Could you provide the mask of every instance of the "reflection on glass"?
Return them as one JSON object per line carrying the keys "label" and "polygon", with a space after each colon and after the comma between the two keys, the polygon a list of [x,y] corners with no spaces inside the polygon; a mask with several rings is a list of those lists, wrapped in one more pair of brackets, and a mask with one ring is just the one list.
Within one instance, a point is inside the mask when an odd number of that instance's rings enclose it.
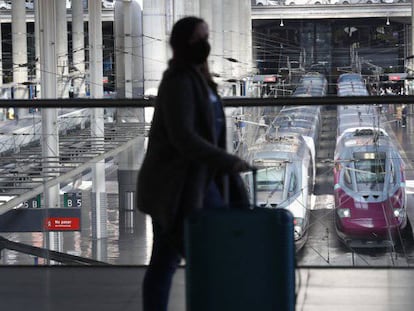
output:
{"label": "reflection on glass", "polygon": [[373,183],[377,184],[377,183],[381,184],[384,183],[385,175],[385,159],[381,159],[377,160],[360,160],[355,163],[356,175],[356,183],[363,183],[367,184],[368,183],[373,184]]}
{"label": "reflection on glass", "polygon": [[285,178],[285,166],[278,166],[280,167],[260,168],[257,172],[257,191],[283,191],[283,187]]}

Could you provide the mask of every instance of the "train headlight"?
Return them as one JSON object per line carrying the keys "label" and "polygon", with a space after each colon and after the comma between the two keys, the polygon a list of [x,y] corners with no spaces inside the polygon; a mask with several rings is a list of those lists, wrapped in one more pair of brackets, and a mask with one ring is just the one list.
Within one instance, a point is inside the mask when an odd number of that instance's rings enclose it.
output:
{"label": "train headlight", "polygon": [[399,218],[401,218],[405,216],[405,210],[403,209],[394,209],[393,213],[394,215],[394,217]]}
{"label": "train headlight", "polygon": [[338,216],[341,218],[347,218],[351,217],[351,213],[349,208],[339,208],[338,211]]}
{"label": "train headlight", "polygon": [[303,218],[295,217],[293,222],[294,224],[294,239],[296,240],[300,239],[303,233]]}
{"label": "train headlight", "polygon": [[302,227],[298,226],[294,226],[294,239],[297,240],[301,238],[302,234]]}

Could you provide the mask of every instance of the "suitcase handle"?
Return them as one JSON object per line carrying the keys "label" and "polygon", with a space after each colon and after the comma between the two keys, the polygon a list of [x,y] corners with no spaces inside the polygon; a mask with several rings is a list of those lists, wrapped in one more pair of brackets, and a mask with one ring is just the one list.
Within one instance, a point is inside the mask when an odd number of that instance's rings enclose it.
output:
{"label": "suitcase handle", "polygon": [[257,169],[256,167],[252,167],[252,171],[253,185],[253,208],[257,207]]}
{"label": "suitcase handle", "polygon": [[[252,206],[249,208],[251,209],[255,208],[257,205],[257,168],[255,167],[251,167],[252,176],[253,182],[253,187],[252,192],[253,190],[253,195],[252,200],[253,198]],[[224,184],[224,197],[223,197],[225,204],[225,206],[229,206],[229,201],[230,203],[229,196],[229,183],[228,178],[226,178],[223,180]]]}

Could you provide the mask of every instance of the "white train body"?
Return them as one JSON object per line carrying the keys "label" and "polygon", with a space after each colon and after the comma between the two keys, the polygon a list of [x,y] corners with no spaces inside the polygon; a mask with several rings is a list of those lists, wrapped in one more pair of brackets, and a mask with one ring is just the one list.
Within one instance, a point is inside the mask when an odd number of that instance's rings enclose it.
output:
{"label": "white train body", "polygon": [[[258,206],[270,208],[284,208],[290,211],[294,217],[294,233],[296,248],[300,249],[306,241],[312,200],[312,196],[316,173],[316,165],[315,160],[320,128],[321,106],[285,106],[272,118],[266,133],[257,139],[256,143],[248,148],[245,158],[258,169],[257,176],[257,202]],[[312,73],[303,77],[300,84],[294,92],[294,96],[326,96],[327,82],[322,74]],[[245,174],[244,178],[248,188],[252,192],[252,174]]]}

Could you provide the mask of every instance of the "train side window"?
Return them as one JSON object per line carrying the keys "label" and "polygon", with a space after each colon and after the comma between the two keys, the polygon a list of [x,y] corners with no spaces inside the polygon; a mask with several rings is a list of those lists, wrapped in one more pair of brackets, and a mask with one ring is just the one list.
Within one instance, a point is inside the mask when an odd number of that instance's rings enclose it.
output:
{"label": "train side window", "polygon": [[345,184],[349,187],[351,187],[352,183],[352,181],[350,173],[350,169],[347,167],[345,167],[344,170],[344,178]]}
{"label": "train side window", "polygon": [[390,179],[390,184],[395,184],[396,180],[396,174],[393,163],[390,160],[390,172],[391,170]]}
{"label": "train side window", "polygon": [[293,172],[290,177],[289,189],[288,190],[289,194],[293,194],[296,190],[297,186],[297,181],[296,176]]}

